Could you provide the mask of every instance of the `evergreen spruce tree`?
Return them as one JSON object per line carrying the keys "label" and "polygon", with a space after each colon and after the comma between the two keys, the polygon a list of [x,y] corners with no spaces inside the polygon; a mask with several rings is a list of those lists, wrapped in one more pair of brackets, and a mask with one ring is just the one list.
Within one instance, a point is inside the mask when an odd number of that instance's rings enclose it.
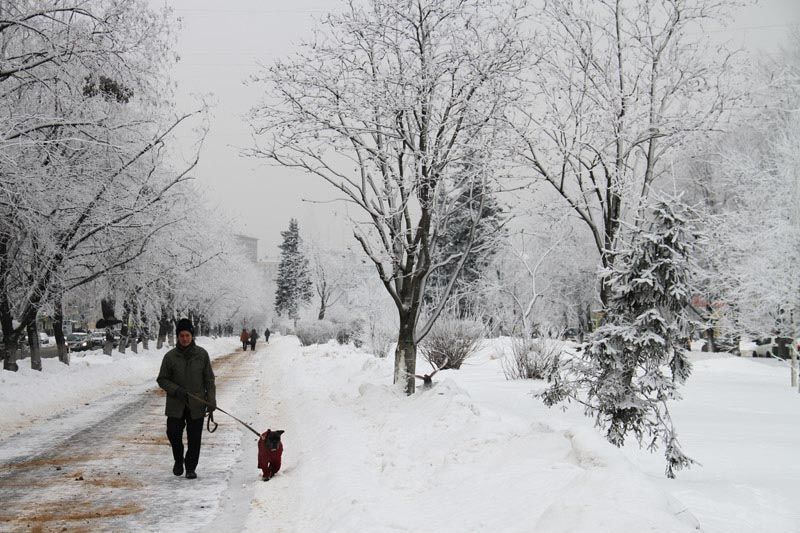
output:
{"label": "evergreen spruce tree", "polygon": [[298,316],[298,312],[301,305],[310,301],[312,294],[312,282],[310,276],[308,260],[303,254],[300,234],[297,219],[291,218],[289,224],[289,229],[280,233],[284,241],[278,246],[281,250],[281,255],[276,282],[277,286],[274,309],[278,315],[284,315],[295,320]]}
{"label": "evergreen spruce tree", "polygon": [[587,415],[595,416],[597,425],[606,430],[606,438],[620,447],[628,435],[633,434],[640,444],[654,451],[660,441],[665,446],[666,475],[673,479],[676,470],[690,466],[693,462],[680,448],[667,403],[680,398],[677,387],[684,383],[692,371],[685,353],[691,320],[688,310],[692,295],[693,249],[701,234],[694,228],[690,210],[679,202],[671,200],[658,202],[650,211],[651,219],[631,240],[630,247],[614,253],[613,267],[602,276],[610,295],[604,323],[592,334],[582,359],[567,369],[568,376],[557,370],[552,377],[553,385],[541,395],[547,405],[570,399],[578,400],[587,407]]}
{"label": "evergreen spruce tree", "polygon": [[455,273],[459,255],[467,250],[474,216],[480,209],[478,223],[475,229],[474,241],[456,283],[456,287],[451,297],[458,316],[463,317],[474,309],[477,298],[474,293],[474,287],[488,267],[497,250],[498,236],[503,230],[503,210],[495,197],[483,184],[476,180],[471,180],[471,186],[462,189],[455,201],[447,224],[437,240],[437,251],[432,260],[433,265],[444,263],[429,274],[424,296],[425,305],[432,307],[438,303],[439,297]]}

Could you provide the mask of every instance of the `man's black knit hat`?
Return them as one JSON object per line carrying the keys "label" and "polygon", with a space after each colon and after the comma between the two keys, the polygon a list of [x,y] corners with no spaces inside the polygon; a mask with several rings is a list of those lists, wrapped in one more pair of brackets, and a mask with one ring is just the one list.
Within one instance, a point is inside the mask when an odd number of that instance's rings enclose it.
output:
{"label": "man's black knit hat", "polygon": [[193,335],[194,333],[192,322],[186,318],[182,318],[177,322],[176,329],[176,336],[182,331],[187,331]]}

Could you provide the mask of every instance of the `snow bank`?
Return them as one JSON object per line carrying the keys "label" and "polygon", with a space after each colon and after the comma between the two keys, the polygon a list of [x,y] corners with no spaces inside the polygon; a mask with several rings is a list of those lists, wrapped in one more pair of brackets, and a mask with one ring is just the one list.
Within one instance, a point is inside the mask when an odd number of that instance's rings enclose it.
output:
{"label": "snow bank", "polygon": [[[111,356],[104,355],[101,350],[71,353],[71,365],[64,365],[54,358],[42,359],[43,371],[39,372],[29,368],[27,359],[19,361],[20,367],[18,372],[0,371],[0,441],[12,434],[46,417],[56,415],[62,411],[91,402],[112,393],[123,391],[146,382],[154,386],[162,358],[168,347],[163,347],[160,351],[153,348],[135,354],[128,350],[125,355],[116,352]],[[213,338],[201,337],[196,341],[207,350],[212,358],[233,351],[238,345],[235,338]]]}
{"label": "snow bank", "polygon": [[[333,344],[304,348],[286,341],[270,362],[272,395],[281,402],[295,426],[284,435],[286,470],[268,483],[257,486],[248,529],[255,532],[277,519],[285,531],[610,531],[693,531],[697,523],[684,509],[630,463],[623,454],[586,427],[554,428],[549,419],[559,419],[558,411],[543,411],[532,408],[541,404],[530,397],[531,382],[505,382],[500,362],[491,346],[459,371],[441,372],[437,385],[408,398],[391,385],[392,361]],[[272,516],[271,504],[286,491],[292,495],[292,513]]]}

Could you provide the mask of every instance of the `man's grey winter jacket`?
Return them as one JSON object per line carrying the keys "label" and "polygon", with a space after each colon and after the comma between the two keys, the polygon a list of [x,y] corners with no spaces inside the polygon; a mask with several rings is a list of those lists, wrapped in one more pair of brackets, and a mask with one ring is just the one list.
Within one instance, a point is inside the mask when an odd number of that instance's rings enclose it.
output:
{"label": "man's grey winter jacket", "polygon": [[[199,397],[216,406],[216,399],[215,378],[208,353],[193,342],[185,349],[178,346],[167,352],[164,357],[157,380],[158,385],[167,392],[165,415],[169,417],[181,418],[187,404],[185,400],[177,395],[177,391],[180,386],[186,391]],[[188,405],[192,419],[203,418],[207,407],[198,400],[189,397]]]}

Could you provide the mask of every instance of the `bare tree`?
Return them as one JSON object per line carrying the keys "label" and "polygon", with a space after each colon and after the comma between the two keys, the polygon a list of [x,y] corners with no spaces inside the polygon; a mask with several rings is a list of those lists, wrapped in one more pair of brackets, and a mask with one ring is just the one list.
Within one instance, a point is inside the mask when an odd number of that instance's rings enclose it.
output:
{"label": "bare tree", "polygon": [[[726,21],[736,2],[719,0],[549,0],[541,13],[541,47],[546,48],[530,79],[530,101],[519,113],[519,130],[522,139],[520,155],[533,175],[547,184],[573,209],[589,230],[603,267],[610,268],[622,220],[634,221],[656,180],[670,170],[671,160],[681,148],[715,130],[739,97],[733,91],[734,54],[725,47],[713,45],[702,28],[704,23]],[[607,303],[607,289],[601,286],[601,301]]]}
{"label": "bare tree", "polygon": [[417,343],[426,335],[447,300],[470,249],[481,206],[477,207],[467,248],[441,261],[458,261],[439,302],[424,324],[418,324],[426,279],[434,267],[436,237],[442,224],[439,205],[467,186],[483,191],[482,180],[493,175],[503,113],[516,95],[513,84],[527,54],[520,32],[522,14],[515,4],[477,0],[370,0],[350,3],[343,14],[326,18],[316,37],[295,58],[278,62],[255,81],[266,83],[273,100],[253,110],[251,120],[261,144],[253,153],[288,167],[299,168],[326,181],[360,210],[354,233],[395,304],[400,319],[393,380],[409,394],[414,392]]}
{"label": "bare tree", "polygon": [[754,79],[765,86],[753,111],[741,119],[735,129],[717,142],[704,145],[693,166],[703,168],[703,188],[693,179],[694,193],[703,200],[707,223],[714,237],[703,250],[703,260],[706,270],[704,301],[698,312],[716,323],[716,328],[734,339],[743,333],[752,336],[776,335],[795,338],[800,332],[800,216],[797,206],[800,199],[800,186],[798,146],[800,142],[800,34],[796,34],[788,49],[776,63],[754,71]]}
{"label": "bare tree", "polygon": [[313,283],[319,300],[318,320],[324,320],[327,310],[344,299],[358,284],[358,263],[349,253],[332,250],[325,250],[316,244],[312,244],[310,252]]}
{"label": "bare tree", "polygon": [[[194,163],[173,173],[165,167],[163,147],[175,128],[188,118],[188,114],[169,121],[164,104],[168,92],[162,73],[171,37],[164,12],[154,12],[143,1],[107,2],[33,0],[4,4],[0,32],[2,63],[0,70],[0,113],[5,127],[0,132],[0,319],[5,341],[4,368],[14,368],[16,341],[46,302],[60,302],[65,293],[121,268],[142,253],[154,235],[172,222],[164,209],[176,187],[185,180]],[[56,333],[57,342],[63,345],[63,335]]]}

